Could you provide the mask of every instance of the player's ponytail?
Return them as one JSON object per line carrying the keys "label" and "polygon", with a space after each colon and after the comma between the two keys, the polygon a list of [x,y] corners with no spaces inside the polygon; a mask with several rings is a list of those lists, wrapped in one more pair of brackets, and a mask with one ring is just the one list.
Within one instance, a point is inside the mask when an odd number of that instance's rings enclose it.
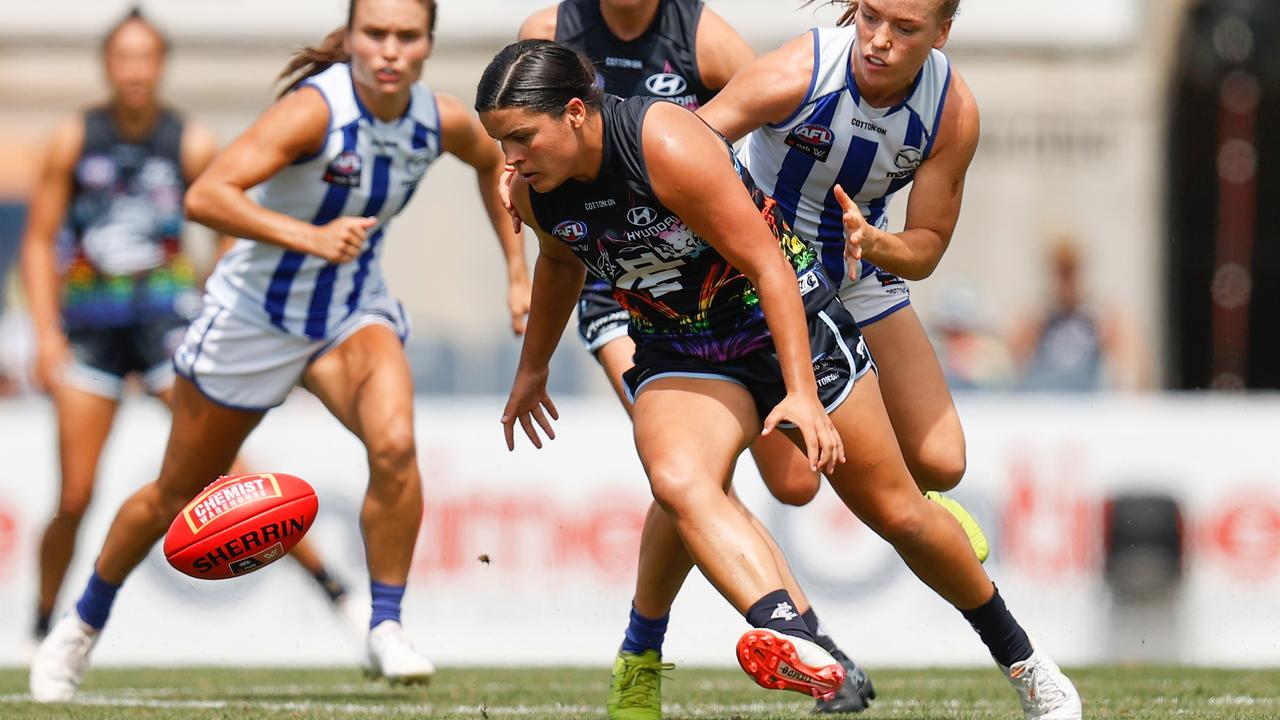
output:
{"label": "player's ponytail", "polygon": [[[322,72],[332,65],[350,61],[350,54],[346,51],[345,43],[354,23],[356,0],[350,0],[346,25],[331,32],[317,46],[305,48],[295,54],[277,78],[277,81],[286,81],[286,88],[279,94],[282,96],[293,90],[306,79]],[[437,0],[420,0],[428,14],[427,34],[433,40],[437,17]]]}
{"label": "player's ponytail", "polygon": [[350,57],[345,45],[349,27],[343,26],[332,31],[315,47],[306,47],[295,53],[276,80],[287,82],[285,89],[279,94],[282,96],[293,90],[308,78],[321,73],[332,65],[349,61]]}
{"label": "player's ponytail", "polygon": [[475,110],[481,112],[510,108],[522,108],[559,117],[572,98],[578,98],[591,107],[598,107],[603,97],[603,91],[598,81],[595,67],[586,56],[549,40],[526,40],[509,45],[497,54],[485,70],[477,87]]}

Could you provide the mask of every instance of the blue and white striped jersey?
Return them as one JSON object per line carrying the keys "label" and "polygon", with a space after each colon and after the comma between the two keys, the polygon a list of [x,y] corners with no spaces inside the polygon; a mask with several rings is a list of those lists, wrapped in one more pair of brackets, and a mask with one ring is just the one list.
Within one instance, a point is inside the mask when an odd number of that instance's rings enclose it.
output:
{"label": "blue and white striped jersey", "polygon": [[[886,207],[892,195],[912,181],[917,166],[930,155],[950,81],[950,66],[945,54],[933,49],[906,100],[890,108],[875,108],[863,102],[849,63],[856,44],[856,28],[814,28],[814,73],[805,100],[790,118],[777,125],[771,124],[753,131],[739,154],[760,187],[775,199],[785,219],[800,237],[816,245],[824,266],[833,279],[845,277],[842,211],[832,189],[837,183],[857,202],[869,223],[884,230],[888,223]],[[875,269],[864,260],[861,277]]]}
{"label": "blue and white striped jersey", "polygon": [[371,229],[365,247],[357,258],[340,266],[311,255],[286,250],[273,244],[242,239],[220,260],[205,288],[215,301],[242,317],[314,339],[323,338],[369,298],[386,292],[379,261],[382,241],[388,222],[405,207],[428,167],[441,152],[439,112],[433,93],[423,85],[414,85],[408,112],[398,121],[384,122],[371,115],[356,95],[348,63],[334,65],[302,83],[320,90],[329,106],[329,134],[323,147],[315,156],[300,158],[248,193],[259,205],[320,226],[344,215],[375,217],[380,221]]}

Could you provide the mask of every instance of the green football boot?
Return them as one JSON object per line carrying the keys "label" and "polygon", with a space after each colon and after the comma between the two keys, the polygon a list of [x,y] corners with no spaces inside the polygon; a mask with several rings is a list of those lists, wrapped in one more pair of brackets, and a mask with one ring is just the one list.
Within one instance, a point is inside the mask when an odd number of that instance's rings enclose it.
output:
{"label": "green football boot", "polygon": [[929,500],[939,505],[957,519],[967,536],[976,555],[981,563],[985,563],[989,555],[990,550],[988,541],[981,527],[977,521],[959,502],[936,491],[928,491],[923,494]]}
{"label": "green football boot", "polygon": [[607,706],[607,715],[610,720],[658,720],[662,717],[661,698],[661,687],[662,673],[674,669],[674,664],[661,662],[660,654],[654,650],[647,650],[640,655],[620,651],[615,659]]}

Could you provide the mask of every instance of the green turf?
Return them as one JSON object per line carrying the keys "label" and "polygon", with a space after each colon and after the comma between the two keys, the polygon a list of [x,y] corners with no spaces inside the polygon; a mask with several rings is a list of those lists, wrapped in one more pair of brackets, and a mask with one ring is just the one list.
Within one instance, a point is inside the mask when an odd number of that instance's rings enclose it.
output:
{"label": "green turf", "polygon": [[[344,669],[97,669],[90,673],[76,706],[25,703],[26,671],[12,669],[0,670],[0,718],[45,719],[73,717],[79,720],[172,718],[181,720],[306,718],[320,720],[362,718],[602,718],[609,671],[602,669],[457,669],[440,671],[429,689],[403,689],[363,680],[356,671]],[[1098,667],[1068,670],[1082,691],[1088,719],[1272,720],[1280,717],[1280,670],[1233,670],[1151,667]],[[881,720],[979,720],[1020,717],[1013,692],[994,668],[966,670],[875,670],[873,676],[880,698],[863,718]],[[667,718],[804,718],[813,704],[799,695],[762,691],[737,671],[678,668],[665,685]]]}

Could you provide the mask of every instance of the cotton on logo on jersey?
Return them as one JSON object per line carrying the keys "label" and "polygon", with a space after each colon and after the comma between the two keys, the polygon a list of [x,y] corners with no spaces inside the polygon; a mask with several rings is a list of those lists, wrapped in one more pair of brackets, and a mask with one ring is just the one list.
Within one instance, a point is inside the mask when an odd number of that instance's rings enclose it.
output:
{"label": "cotton on logo on jersey", "polygon": [[587,227],[584,222],[575,220],[566,220],[556,225],[552,230],[552,235],[568,243],[576,243],[581,241],[587,237]]}
{"label": "cotton on logo on jersey", "polygon": [[181,512],[193,534],[198,533],[222,515],[231,510],[262,499],[282,497],[281,488],[273,475],[266,474],[254,477],[236,476],[214,483],[189,503]]}
{"label": "cotton on logo on jersey", "polygon": [[793,129],[788,135],[785,141],[786,144],[805,154],[809,155],[819,161],[825,162],[830,154],[834,138],[834,132],[828,127],[816,124],[803,124]]}
{"label": "cotton on logo on jersey", "polygon": [[327,183],[347,187],[354,187],[360,185],[363,164],[360,155],[353,151],[344,151],[332,160],[327,167],[322,179]]}

